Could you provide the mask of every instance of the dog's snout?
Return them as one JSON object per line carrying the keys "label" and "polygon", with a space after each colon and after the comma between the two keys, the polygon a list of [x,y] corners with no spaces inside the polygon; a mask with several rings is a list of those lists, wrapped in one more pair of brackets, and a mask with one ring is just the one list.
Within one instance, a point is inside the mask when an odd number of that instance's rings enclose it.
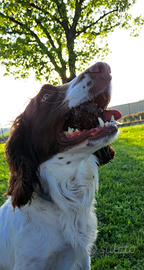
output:
{"label": "dog's snout", "polygon": [[89,72],[93,73],[102,74],[106,75],[106,76],[108,75],[110,79],[112,78],[111,73],[111,69],[109,65],[107,63],[103,62],[98,62],[89,68]]}

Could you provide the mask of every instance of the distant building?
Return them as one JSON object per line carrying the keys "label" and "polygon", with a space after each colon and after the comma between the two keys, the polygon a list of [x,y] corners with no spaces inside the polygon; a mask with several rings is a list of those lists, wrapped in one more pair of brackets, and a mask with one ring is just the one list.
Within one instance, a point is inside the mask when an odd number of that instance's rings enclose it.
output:
{"label": "distant building", "polygon": [[144,100],[142,100],[137,102],[131,103],[130,103],[114,106],[108,108],[111,109],[115,109],[120,111],[123,117],[127,115],[136,114],[136,113],[144,111]]}

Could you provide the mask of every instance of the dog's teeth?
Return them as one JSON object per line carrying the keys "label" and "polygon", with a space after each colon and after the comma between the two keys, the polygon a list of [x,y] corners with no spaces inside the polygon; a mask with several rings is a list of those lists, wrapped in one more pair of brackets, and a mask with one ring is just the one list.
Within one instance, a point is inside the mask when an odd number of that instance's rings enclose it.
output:
{"label": "dog's teeth", "polygon": [[117,121],[115,121],[116,126],[117,125],[121,125],[121,123]]}
{"label": "dog's teeth", "polygon": [[99,117],[98,118],[99,124],[102,129],[104,127],[104,123],[102,119]]}
{"label": "dog's teeth", "polygon": [[109,124],[109,122],[107,122],[106,121],[105,126],[108,126]]}
{"label": "dog's teeth", "polygon": [[114,116],[112,114],[110,122],[114,122],[115,120]]}
{"label": "dog's teeth", "polygon": [[68,133],[71,134],[74,132],[74,129],[69,127],[68,128]]}

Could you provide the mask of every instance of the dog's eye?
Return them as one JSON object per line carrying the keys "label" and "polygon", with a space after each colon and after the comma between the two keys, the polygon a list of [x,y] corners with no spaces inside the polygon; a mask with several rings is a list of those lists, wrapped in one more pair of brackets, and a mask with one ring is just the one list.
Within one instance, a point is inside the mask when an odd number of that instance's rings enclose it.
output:
{"label": "dog's eye", "polygon": [[44,101],[48,100],[51,96],[50,92],[49,94],[47,93],[48,94],[44,94],[42,98],[42,101]]}

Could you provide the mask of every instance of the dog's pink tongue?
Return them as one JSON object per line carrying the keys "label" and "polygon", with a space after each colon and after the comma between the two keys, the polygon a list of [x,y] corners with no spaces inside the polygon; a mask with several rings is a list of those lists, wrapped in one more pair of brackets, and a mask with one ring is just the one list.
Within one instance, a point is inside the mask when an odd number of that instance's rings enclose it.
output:
{"label": "dog's pink tongue", "polygon": [[108,122],[106,121],[110,122],[112,115],[114,116],[115,120],[117,120],[121,118],[122,116],[122,114],[117,110],[105,110],[103,114],[103,118],[104,122]]}

